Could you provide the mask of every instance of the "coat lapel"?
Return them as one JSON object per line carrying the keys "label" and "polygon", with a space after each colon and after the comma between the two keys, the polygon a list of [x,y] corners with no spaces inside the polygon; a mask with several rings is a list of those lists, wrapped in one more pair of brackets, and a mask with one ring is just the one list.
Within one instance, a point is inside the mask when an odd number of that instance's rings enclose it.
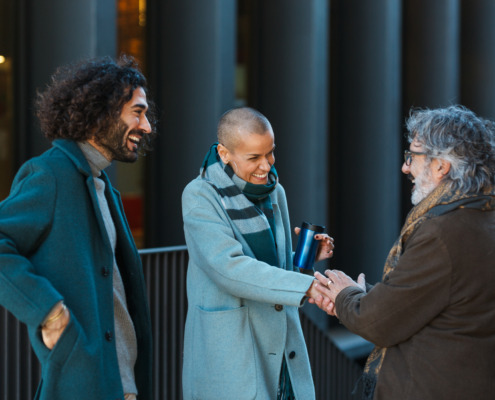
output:
{"label": "coat lapel", "polygon": [[[136,249],[130,228],[126,219],[120,194],[117,190],[113,188],[106,173],[103,170],[100,177],[105,183],[105,194],[112,217],[117,233],[117,247],[123,254],[124,259],[129,259],[129,257],[139,259],[139,255],[136,250]],[[133,260],[133,266],[136,261],[139,265],[139,260]]]}
{"label": "coat lapel", "polygon": [[[111,246],[103,219],[99,204],[94,181],[90,166],[83,153],[75,141],[63,139],[58,139],[53,142],[54,147],[58,148],[68,156],[75,165],[81,174],[86,177],[86,184],[93,208],[94,213],[105,248],[112,254]],[[107,181],[104,182],[107,186]]]}
{"label": "coat lapel", "polygon": [[[111,244],[106,229],[103,219],[97,196],[94,179],[88,162],[76,142],[70,140],[58,139],[53,142],[53,145],[65,153],[74,163],[82,175],[86,177],[86,184],[93,208],[102,239],[106,249],[112,254]],[[100,177],[105,184],[105,195],[117,233],[117,245],[127,253],[131,253],[126,249],[132,249],[132,254],[126,254],[126,257],[140,258],[135,249],[134,242],[125,217],[121,200],[120,195],[112,186],[106,173],[103,170]]]}
{"label": "coat lapel", "polygon": [[[279,262],[279,267],[283,269],[287,269],[286,262],[286,253],[285,255],[286,250],[285,229],[276,229],[275,236],[276,234],[275,241],[277,245],[277,254]],[[283,223],[281,213],[275,196],[270,195],[272,200],[272,204],[275,222],[275,226],[280,227],[284,227]]]}

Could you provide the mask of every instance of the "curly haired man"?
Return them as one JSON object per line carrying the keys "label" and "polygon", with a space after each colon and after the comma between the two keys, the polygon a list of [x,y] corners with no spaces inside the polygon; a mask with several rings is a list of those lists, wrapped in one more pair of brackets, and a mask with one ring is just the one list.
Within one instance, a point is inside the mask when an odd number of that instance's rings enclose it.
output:
{"label": "curly haired man", "polygon": [[154,122],[146,92],[146,80],[132,59],[125,57],[116,60],[106,57],[58,68],[44,92],[37,94],[37,113],[43,133],[52,143],[51,149],[25,163],[15,177],[9,197],[0,204],[0,304],[27,325],[32,346],[42,366],[42,379],[35,399],[137,399],[151,399],[151,337],[150,320],[141,263],[124,214],[119,194],[112,186],[104,170],[113,161],[134,162],[141,150],[149,149]]}

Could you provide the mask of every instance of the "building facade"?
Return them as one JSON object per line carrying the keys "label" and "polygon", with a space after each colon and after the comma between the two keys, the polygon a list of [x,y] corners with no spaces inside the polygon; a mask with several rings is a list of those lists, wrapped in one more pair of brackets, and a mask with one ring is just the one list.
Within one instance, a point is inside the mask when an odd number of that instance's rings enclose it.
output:
{"label": "building facade", "polygon": [[353,277],[364,271],[370,282],[380,279],[382,266],[410,207],[410,187],[400,172],[404,142],[404,120],[411,107],[434,107],[460,103],[485,117],[495,119],[495,25],[495,3],[490,0],[178,0],[84,0],[68,2],[63,0],[0,0],[0,197],[6,197],[15,172],[24,161],[50,147],[40,132],[32,111],[36,90],[42,89],[57,66],[87,57],[128,53],[137,57],[151,84],[151,95],[157,103],[160,119],[155,150],[136,165],[111,167],[110,175],[122,195],[139,248],[184,244],[180,202],[183,187],[196,176],[207,148],[215,141],[216,124],[223,111],[241,104],[258,108],[272,123],[276,138],[276,166],[288,196],[292,226],[298,226],[304,221],[325,225],[336,241],[335,258],[326,265],[343,270]]}

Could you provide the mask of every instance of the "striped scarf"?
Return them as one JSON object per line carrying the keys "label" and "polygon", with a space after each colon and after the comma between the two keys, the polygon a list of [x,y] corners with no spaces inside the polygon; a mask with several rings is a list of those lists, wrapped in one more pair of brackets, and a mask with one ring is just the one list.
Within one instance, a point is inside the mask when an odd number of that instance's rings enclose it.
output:
{"label": "striped scarf", "polygon": [[269,194],[273,192],[278,182],[276,169],[272,166],[268,176],[268,183],[264,185],[253,184],[245,181],[237,176],[229,165],[223,164],[217,152],[218,143],[214,143],[210,148],[203,162],[200,174],[216,191],[220,196],[222,204],[228,215],[240,232],[257,259],[277,267],[278,263],[277,251],[275,239],[275,227],[272,203]]}
{"label": "striped scarf", "polygon": [[[392,248],[387,258],[384,269],[382,281],[394,270],[397,265],[403,250],[403,247],[407,240],[419,227],[423,222],[432,218],[445,214],[459,208],[466,208],[477,209],[483,211],[487,211],[495,209],[495,187],[486,188],[482,193],[472,193],[464,194],[457,191],[454,192],[450,187],[450,182],[444,182],[439,185],[422,201],[411,210],[407,217],[399,237]],[[383,348],[376,346],[370,355],[366,363],[362,380],[363,388],[363,399],[368,400],[373,399],[376,382],[386,354],[387,348]]]}

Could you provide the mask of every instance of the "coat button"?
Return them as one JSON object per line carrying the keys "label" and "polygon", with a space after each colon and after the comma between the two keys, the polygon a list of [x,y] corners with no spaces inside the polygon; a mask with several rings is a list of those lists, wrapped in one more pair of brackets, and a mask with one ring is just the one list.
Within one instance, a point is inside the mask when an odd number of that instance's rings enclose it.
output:
{"label": "coat button", "polygon": [[109,268],[105,267],[102,267],[101,269],[101,273],[103,277],[108,277],[110,273]]}
{"label": "coat button", "polygon": [[277,304],[275,306],[275,310],[278,311],[282,311],[283,309],[283,305]]}
{"label": "coat button", "polygon": [[106,331],[105,334],[105,339],[110,342],[112,341],[113,337],[112,332],[110,331]]}
{"label": "coat button", "polygon": [[293,351],[292,350],[289,354],[289,359],[293,359],[295,357],[296,353]]}

